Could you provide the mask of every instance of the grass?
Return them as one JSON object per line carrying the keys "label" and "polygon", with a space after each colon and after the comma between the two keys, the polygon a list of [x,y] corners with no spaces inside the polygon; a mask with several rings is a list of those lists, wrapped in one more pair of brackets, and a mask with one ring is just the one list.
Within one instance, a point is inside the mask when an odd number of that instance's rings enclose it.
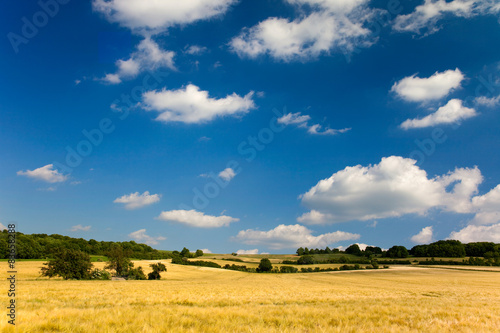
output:
{"label": "grass", "polygon": [[[387,270],[297,274],[254,274],[200,267],[172,265],[165,261],[168,270],[160,281],[66,281],[39,277],[40,261],[17,262],[18,276],[18,312],[17,331],[22,332],[346,332],[444,332],[448,331],[467,332],[494,332],[500,329],[500,274],[495,272],[469,271],[415,267],[395,267]],[[0,323],[0,331],[13,332],[4,317]],[[0,274],[3,290],[7,291],[6,270],[2,269]],[[149,272],[150,261],[135,262]],[[0,297],[1,304],[8,303],[6,292],[1,292]],[[105,264],[99,262],[94,265],[100,268]]]}

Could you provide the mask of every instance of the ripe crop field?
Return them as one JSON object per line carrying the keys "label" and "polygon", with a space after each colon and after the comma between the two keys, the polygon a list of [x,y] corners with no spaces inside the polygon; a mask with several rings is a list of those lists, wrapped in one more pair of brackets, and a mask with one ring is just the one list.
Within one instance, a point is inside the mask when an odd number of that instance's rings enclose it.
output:
{"label": "ripe crop field", "polygon": [[[411,267],[393,267],[383,270],[296,274],[256,274],[201,267],[173,265],[165,261],[168,270],[159,281],[67,281],[39,277],[40,261],[17,262],[17,300],[18,304],[16,326],[18,332],[373,332],[441,332],[445,331],[466,332],[496,332],[500,330],[500,272]],[[3,317],[0,326],[2,331],[15,332]],[[4,290],[8,289],[5,270],[2,269],[1,277]],[[135,262],[148,272],[151,261]],[[8,304],[6,292],[1,292],[1,304]],[[100,269],[105,263],[95,263]]]}

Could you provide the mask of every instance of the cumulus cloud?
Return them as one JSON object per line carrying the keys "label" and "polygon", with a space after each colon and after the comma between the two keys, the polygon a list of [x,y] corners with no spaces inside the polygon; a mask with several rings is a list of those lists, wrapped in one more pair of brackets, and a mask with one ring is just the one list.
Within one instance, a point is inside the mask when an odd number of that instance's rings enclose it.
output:
{"label": "cumulus cloud", "polygon": [[226,168],[217,175],[222,179],[226,181],[228,181],[232,180],[235,176],[236,175],[235,171],[231,168]]}
{"label": "cumulus cloud", "polygon": [[490,226],[484,226],[470,225],[461,230],[457,232],[452,232],[449,237],[449,239],[459,240],[464,243],[485,241],[483,242],[491,242],[500,243],[500,224],[495,224]]}
{"label": "cumulus cloud", "polygon": [[208,249],[200,249],[204,252],[202,253],[209,253],[207,254],[214,253]]}
{"label": "cumulus cloud", "polygon": [[217,216],[205,215],[204,213],[193,210],[174,210],[170,211],[163,211],[157,218],[164,221],[168,221],[175,222],[183,224],[194,227],[205,228],[217,228],[227,226],[229,226],[230,223],[239,221],[239,219],[228,216],[223,215]]}
{"label": "cumulus cloud", "polygon": [[157,194],[150,194],[149,191],[145,191],[143,194],[139,194],[139,192],[132,193],[128,195],[124,195],[114,200],[114,203],[121,203],[125,205],[125,208],[131,210],[141,208],[155,203],[160,201],[161,195]]}
{"label": "cumulus cloud", "polygon": [[161,113],[155,120],[166,122],[182,122],[188,124],[208,122],[218,117],[229,116],[235,116],[245,114],[256,107],[252,99],[253,92],[249,92],[246,96],[242,97],[234,93],[223,98],[219,99],[209,97],[209,92],[200,90],[200,88],[192,84],[190,84],[185,87],[175,90],[149,91],[143,94],[143,105],[146,110],[153,110]]}
{"label": "cumulus cloud", "polygon": [[241,249],[236,252],[236,253],[240,255],[246,255],[259,254],[259,250],[258,249],[244,250]]}
{"label": "cumulus cloud", "polygon": [[125,60],[119,60],[115,63],[118,69],[116,73],[112,74],[107,74],[101,80],[110,84],[117,84],[121,83],[123,79],[131,79],[136,77],[140,73],[146,70],[152,70],[163,67],[169,68],[173,70],[176,70],[173,59],[176,53],[172,51],[167,51],[160,49],[159,45],[149,37],[147,37],[141,41],[137,47],[137,51],[131,54],[129,59]]}
{"label": "cumulus cloud", "polygon": [[73,226],[72,227],[70,230],[72,232],[82,231],[86,232],[90,230],[91,228],[91,226],[83,226],[80,224]]}
{"label": "cumulus cloud", "polygon": [[441,99],[454,90],[459,88],[461,83],[466,78],[458,68],[454,70],[448,70],[444,72],[437,72],[428,78],[421,78],[416,76],[416,74],[409,77],[406,77],[394,84],[391,90],[404,100],[412,102],[424,102]]}
{"label": "cumulus cloud", "polygon": [[163,32],[170,27],[177,25],[183,25],[195,22],[201,20],[206,20],[225,13],[228,9],[230,5],[236,2],[236,0],[192,0],[188,1],[168,0],[155,1],[133,0],[93,0],[92,4],[94,10],[105,15],[108,21],[117,23],[124,27],[128,28],[137,33],[146,34]]}
{"label": "cumulus cloud", "polygon": [[429,227],[424,227],[419,233],[411,237],[411,241],[414,243],[419,244],[426,244],[431,242],[433,238],[433,227],[431,226],[427,226]]}
{"label": "cumulus cloud", "polygon": [[319,124],[308,125],[308,121],[312,118],[308,115],[303,115],[299,112],[295,113],[289,113],[285,114],[279,118],[278,118],[277,122],[286,125],[295,125],[302,128],[306,128],[309,133],[315,135],[335,135],[349,131],[352,128],[338,129],[333,129],[327,128],[323,130],[321,125]]}
{"label": "cumulus cloud", "polygon": [[322,54],[328,54],[332,51],[341,51],[348,54],[358,47],[368,47],[374,43],[375,39],[370,40],[371,31],[364,26],[383,11],[369,8],[367,5],[369,0],[340,1],[334,0],[286,0],[290,4],[294,5],[299,13],[307,13],[294,20],[282,18],[271,17],[250,28],[245,28],[240,35],[231,40],[230,47],[241,57],[247,57],[254,58],[260,55],[267,54],[276,59],[285,61],[306,60],[317,57]]}
{"label": "cumulus cloud", "polygon": [[361,235],[339,231],[323,234],[316,236],[312,235],[313,232],[307,228],[299,224],[293,225],[282,225],[268,231],[262,231],[250,229],[240,231],[234,239],[250,245],[260,245],[268,247],[272,249],[280,249],[304,247],[323,248],[331,245],[340,241],[358,239]]}
{"label": "cumulus cloud", "polygon": [[141,229],[136,231],[129,234],[128,236],[135,241],[139,243],[144,243],[148,245],[156,245],[161,241],[166,239],[167,238],[161,236],[153,237],[146,234],[146,229]]}
{"label": "cumulus cloud", "polygon": [[408,119],[399,126],[405,130],[413,128],[422,128],[435,126],[440,125],[456,123],[477,116],[478,114],[475,109],[469,108],[463,106],[462,101],[458,99],[451,99],[446,105],[441,107],[435,112],[427,116],[422,118]]}
{"label": "cumulus cloud", "polygon": [[459,17],[468,18],[479,15],[498,14],[500,10],[499,5],[496,1],[486,0],[455,0],[451,1],[441,0],[425,0],[423,4],[416,7],[412,13],[396,17],[393,27],[396,31],[403,32],[411,32],[419,34],[424,33],[428,35],[440,30],[440,26],[438,26],[438,22],[446,17]]}
{"label": "cumulus cloud", "polygon": [[493,189],[483,195],[472,198],[472,210],[477,212],[474,218],[470,223],[484,225],[488,224],[492,224],[500,222],[500,185],[498,185]]}
{"label": "cumulus cloud", "polygon": [[383,158],[379,164],[364,167],[360,165],[349,167],[335,173],[329,178],[321,180],[307,192],[301,196],[302,204],[312,210],[297,219],[301,222],[311,224],[337,223],[355,220],[368,220],[392,217],[397,217],[407,214],[426,214],[430,208],[435,208],[450,212],[461,213],[478,213],[483,212],[489,216],[500,209],[494,209],[497,196],[496,189],[485,196],[473,197],[478,191],[478,186],[484,180],[478,168],[457,168],[445,175],[428,178],[427,173],[418,167],[415,160],[396,156]]}
{"label": "cumulus cloud", "polygon": [[69,176],[64,175],[54,168],[54,164],[48,164],[48,165],[38,168],[34,170],[18,171],[17,174],[38,180],[44,181],[50,183],[54,183],[63,182],[67,180]]}

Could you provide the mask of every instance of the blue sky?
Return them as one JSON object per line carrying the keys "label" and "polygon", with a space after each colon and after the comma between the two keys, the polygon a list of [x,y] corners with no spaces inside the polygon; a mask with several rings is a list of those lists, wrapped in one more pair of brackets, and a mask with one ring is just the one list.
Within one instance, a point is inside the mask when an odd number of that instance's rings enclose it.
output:
{"label": "blue sky", "polygon": [[1,5],[6,17],[2,18],[0,114],[0,221],[3,226],[15,222],[22,233],[56,233],[89,239],[145,242],[159,249],[202,248],[213,252],[290,253],[298,247],[340,247],[355,243],[389,247],[395,244],[409,246],[449,238],[465,241],[500,241],[500,132],[500,6],[496,0],[356,1],[333,0],[198,0],[189,2],[122,0],[67,1],[45,0],[38,2],[8,2]]}

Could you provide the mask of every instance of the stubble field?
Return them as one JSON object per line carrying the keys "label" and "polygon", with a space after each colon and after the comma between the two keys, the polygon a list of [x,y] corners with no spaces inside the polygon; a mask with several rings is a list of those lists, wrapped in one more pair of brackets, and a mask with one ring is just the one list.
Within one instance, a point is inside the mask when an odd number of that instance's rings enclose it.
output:
{"label": "stubble field", "polygon": [[[200,267],[171,265],[165,260],[168,270],[160,281],[66,281],[39,277],[39,269],[43,264],[38,261],[17,262],[17,314],[16,327],[18,332],[372,332],[441,332],[445,331],[468,332],[500,332],[500,272],[494,272],[412,267],[394,267],[382,270],[295,274],[256,274]],[[2,269],[2,283],[1,304],[7,304],[7,274]],[[16,331],[7,324],[5,305],[0,326],[4,332]],[[151,261],[142,261],[135,264],[147,268]],[[96,263],[96,267],[102,268],[103,263]]]}

